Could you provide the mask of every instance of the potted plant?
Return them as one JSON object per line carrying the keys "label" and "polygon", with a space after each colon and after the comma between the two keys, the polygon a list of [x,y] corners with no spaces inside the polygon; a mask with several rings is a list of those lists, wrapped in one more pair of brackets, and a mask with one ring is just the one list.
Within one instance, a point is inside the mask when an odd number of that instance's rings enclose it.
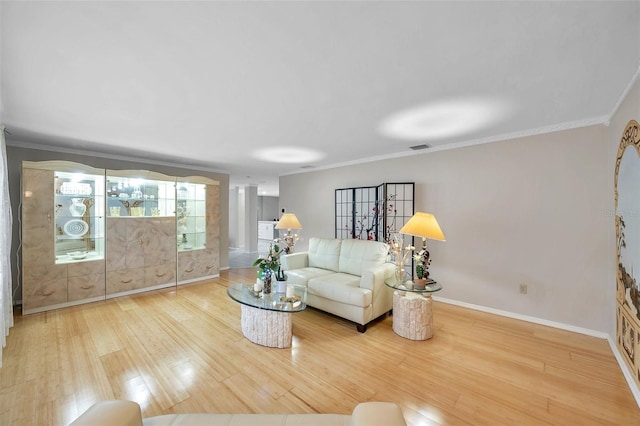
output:
{"label": "potted plant", "polygon": [[276,291],[279,293],[284,293],[286,292],[287,284],[287,277],[281,267],[280,262],[279,263],[278,268],[275,274],[276,281],[277,283],[277,287]]}
{"label": "potted plant", "polygon": [[264,257],[259,257],[253,264],[253,266],[257,266],[259,269],[258,273],[260,277],[264,282],[263,293],[267,294],[271,293],[271,286],[272,276],[275,271],[280,271],[280,256],[283,252],[277,244],[270,244],[267,255]]}
{"label": "potted plant", "polygon": [[415,275],[414,284],[416,289],[425,289],[429,274],[428,268],[430,261],[429,252],[425,249],[423,249],[414,256],[415,263]]}

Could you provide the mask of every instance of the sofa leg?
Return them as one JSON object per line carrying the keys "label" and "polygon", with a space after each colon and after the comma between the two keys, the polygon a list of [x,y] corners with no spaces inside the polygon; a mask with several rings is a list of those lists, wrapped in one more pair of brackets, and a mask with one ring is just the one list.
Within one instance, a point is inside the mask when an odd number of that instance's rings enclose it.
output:
{"label": "sofa leg", "polygon": [[360,324],[356,324],[358,332],[363,333],[365,332],[367,328],[367,324],[362,325]]}

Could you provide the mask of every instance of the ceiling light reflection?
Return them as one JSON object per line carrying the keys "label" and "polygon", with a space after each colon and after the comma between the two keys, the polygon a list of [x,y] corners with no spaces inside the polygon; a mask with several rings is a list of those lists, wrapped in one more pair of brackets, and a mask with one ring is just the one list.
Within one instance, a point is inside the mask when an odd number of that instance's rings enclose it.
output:
{"label": "ceiling light reflection", "polygon": [[[137,376],[125,382],[125,394],[128,399],[138,403],[143,409],[147,407],[151,396],[151,393],[143,377]],[[152,383],[148,377],[146,380]]]}
{"label": "ceiling light reflection", "polygon": [[441,101],[427,104],[404,110],[395,113],[383,120],[379,127],[379,132],[388,137],[406,140],[440,139],[467,134],[490,126],[507,118],[513,113],[514,105],[506,100],[496,99],[470,98],[461,98]]}
{"label": "ceiling light reflection", "polygon": [[180,383],[182,383],[186,388],[190,388],[194,383],[196,376],[195,368],[193,366],[187,359],[186,361],[178,364],[173,368],[174,372],[177,373],[180,378]]}
{"label": "ceiling light reflection", "polygon": [[277,163],[307,163],[319,160],[325,157],[325,154],[319,151],[306,148],[282,146],[280,147],[271,147],[258,150],[253,153],[253,157],[260,160]]}

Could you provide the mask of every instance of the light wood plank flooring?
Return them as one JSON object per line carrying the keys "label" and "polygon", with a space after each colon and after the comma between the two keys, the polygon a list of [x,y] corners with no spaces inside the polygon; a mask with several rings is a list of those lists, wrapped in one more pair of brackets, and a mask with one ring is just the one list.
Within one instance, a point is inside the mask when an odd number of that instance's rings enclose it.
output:
{"label": "light wood plank flooring", "polygon": [[215,280],[39,314],[17,317],[9,336],[0,373],[0,425],[66,425],[97,400],[119,398],[140,402],[145,416],[186,412],[253,413],[349,413],[358,402],[372,400],[394,401],[400,405],[409,425],[640,425],[640,412],[606,341],[595,338],[435,302],[435,337],[427,341],[409,341],[392,332],[392,316],[371,324],[365,334],[358,333],[352,323],[310,308],[294,316],[294,340],[292,349],[272,349],[250,343],[240,332],[240,306],[225,295],[228,283],[254,281],[254,268],[225,271]]}

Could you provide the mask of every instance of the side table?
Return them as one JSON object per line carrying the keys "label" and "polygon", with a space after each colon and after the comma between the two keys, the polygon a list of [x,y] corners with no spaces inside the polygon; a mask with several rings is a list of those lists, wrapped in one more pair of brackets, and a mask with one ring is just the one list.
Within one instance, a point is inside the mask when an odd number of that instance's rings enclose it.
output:
{"label": "side table", "polygon": [[435,281],[429,280],[424,289],[414,289],[413,283],[410,279],[404,280],[398,280],[395,276],[386,280],[385,283],[388,287],[395,289],[393,297],[393,329],[395,333],[402,337],[413,340],[426,340],[433,337],[433,332],[432,293],[441,290],[442,286]]}

